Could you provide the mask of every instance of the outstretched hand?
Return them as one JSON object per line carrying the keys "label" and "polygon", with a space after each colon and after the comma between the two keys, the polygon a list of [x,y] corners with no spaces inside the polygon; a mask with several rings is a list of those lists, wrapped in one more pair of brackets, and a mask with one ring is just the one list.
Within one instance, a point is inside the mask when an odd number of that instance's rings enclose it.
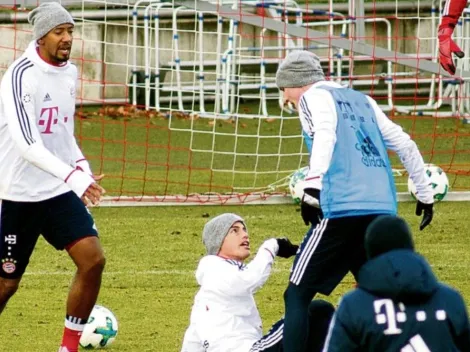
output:
{"label": "outstretched hand", "polygon": [[445,27],[440,29],[438,33],[439,47],[439,61],[443,69],[452,75],[456,74],[455,73],[456,69],[452,55],[453,54],[459,58],[464,58],[464,53],[460,47],[453,41],[452,36],[453,32],[453,28]]}
{"label": "outstretched hand", "polygon": [[295,255],[296,254],[299,247],[300,246],[292,244],[288,238],[279,238],[275,239],[277,240],[279,248],[277,255],[278,256],[284,258],[288,258]]}

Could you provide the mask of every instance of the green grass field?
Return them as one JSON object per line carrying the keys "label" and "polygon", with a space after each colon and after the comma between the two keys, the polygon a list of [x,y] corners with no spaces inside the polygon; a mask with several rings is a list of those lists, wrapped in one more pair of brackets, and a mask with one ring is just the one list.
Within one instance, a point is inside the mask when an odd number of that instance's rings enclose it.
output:
{"label": "green grass field", "polygon": [[[102,289],[98,302],[114,311],[120,323],[120,331],[114,345],[108,350],[129,352],[146,351],[172,352],[180,350],[183,333],[188,323],[191,305],[197,287],[193,272],[204,251],[201,241],[201,233],[207,214],[211,217],[224,212],[236,212],[245,217],[254,249],[264,240],[273,236],[287,235],[296,242],[300,241],[306,229],[294,204],[282,206],[177,207],[131,208],[97,208],[92,211],[99,229],[107,260]],[[65,299],[74,268],[66,253],[56,251],[40,239],[17,295],[13,297],[0,319],[0,351],[31,352],[47,352],[56,351],[61,338],[64,316]],[[414,231],[418,251],[426,256],[440,279],[460,290],[468,303],[470,300],[470,267],[468,203],[445,203],[437,204],[435,219],[431,226],[422,232]],[[266,331],[283,313],[283,302],[282,295],[287,283],[291,260],[280,259],[275,262],[273,274],[256,297]],[[418,226],[418,218],[414,215],[414,205],[410,203],[400,203],[399,212],[408,220],[415,231]],[[352,277],[347,277],[328,299],[335,305],[342,294],[353,287]]]}

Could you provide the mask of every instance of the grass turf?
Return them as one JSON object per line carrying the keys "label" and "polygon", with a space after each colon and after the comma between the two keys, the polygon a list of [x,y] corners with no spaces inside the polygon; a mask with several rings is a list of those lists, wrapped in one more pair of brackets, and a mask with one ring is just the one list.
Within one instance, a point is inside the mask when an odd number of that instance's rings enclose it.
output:
{"label": "grass turf", "polygon": [[[120,323],[119,335],[109,351],[155,351],[166,352],[179,351],[183,334],[188,323],[191,305],[197,286],[194,276],[194,271],[204,251],[201,241],[202,227],[208,218],[227,211],[239,213],[246,218],[253,248],[258,248],[262,241],[273,236],[288,235],[295,243],[301,240],[306,229],[294,205],[277,206],[230,206],[127,208],[97,208],[92,211],[99,229],[107,260],[102,289],[98,302],[114,311]],[[63,326],[65,299],[74,268],[66,253],[57,252],[41,239],[38,244],[18,292],[12,299],[0,319],[0,351],[34,352],[46,352],[55,351],[60,341]],[[399,204],[399,211],[410,223],[414,231],[418,251],[427,257],[438,277],[461,291],[468,303],[470,296],[470,260],[467,211],[469,203],[444,203],[437,204],[435,219],[431,226],[422,232],[417,231],[419,218],[414,215],[414,203],[403,203]],[[256,296],[265,331],[283,314],[283,302],[282,295],[287,283],[291,260],[280,259],[275,262],[274,271],[266,284]],[[349,275],[328,299],[335,305],[343,293],[352,288],[354,281]]]}

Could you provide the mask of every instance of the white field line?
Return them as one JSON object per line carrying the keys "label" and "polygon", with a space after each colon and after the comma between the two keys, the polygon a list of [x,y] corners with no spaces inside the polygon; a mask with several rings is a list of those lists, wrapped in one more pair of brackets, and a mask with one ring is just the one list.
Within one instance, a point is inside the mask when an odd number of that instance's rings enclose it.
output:
{"label": "white field line", "polygon": [[[172,270],[153,270],[131,271],[133,270],[125,271],[104,271],[102,275],[108,275],[112,276],[117,275],[184,275],[182,276],[189,275],[193,276],[197,270]],[[53,276],[70,275],[74,275],[75,272],[71,271],[33,271],[29,272],[27,270],[23,276]],[[290,271],[290,269],[273,269],[272,272],[286,272]]]}
{"label": "white field line", "polygon": [[[157,275],[169,275],[192,276],[195,274],[195,270],[175,270],[170,269],[166,270],[149,270],[135,271],[131,270],[127,271],[104,271],[103,274],[107,276],[126,275],[148,276]],[[68,271],[27,271],[23,276],[72,276],[76,272],[66,270]],[[434,268],[447,268],[466,269],[470,269],[470,264],[442,264],[440,265],[430,265]],[[290,268],[274,268],[271,272],[290,272]]]}

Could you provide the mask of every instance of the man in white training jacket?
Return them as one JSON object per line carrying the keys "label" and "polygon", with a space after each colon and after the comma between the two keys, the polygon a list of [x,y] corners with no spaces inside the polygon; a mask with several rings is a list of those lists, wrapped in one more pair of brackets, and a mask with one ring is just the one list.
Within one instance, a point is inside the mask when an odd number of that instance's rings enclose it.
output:
{"label": "man in white training jacket", "polygon": [[66,250],[78,269],[68,295],[63,334],[60,352],[77,352],[81,334],[98,296],[105,260],[94,221],[86,206],[90,202],[94,204],[99,202],[104,190],[97,182],[102,176],[94,176],[74,137],[74,122],[77,69],[69,60],[73,41],[74,19],[58,2],[43,2],[29,13],[28,20],[33,26],[33,39],[24,53],[8,69],[2,77],[0,95],[0,313],[17,290],[39,235],[58,250]]}
{"label": "man in white training jacket", "polygon": [[[243,264],[250,254],[250,241],[244,220],[236,214],[225,213],[210,220],[205,226],[203,232],[203,242],[208,253],[201,260],[195,274],[200,288],[195,298],[189,325],[184,337],[182,352],[250,352],[261,351],[278,352],[282,351],[283,319],[274,324],[270,331],[264,337],[262,331],[262,322],[253,295],[266,281],[270,274],[275,255],[288,259],[297,252],[298,247],[285,238],[269,239],[262,244],[253,260],[247,264]],[[309,309],[311,319],[308,351],[321,351],[334,309],[330,303],[319,300],[311,302]]]}

